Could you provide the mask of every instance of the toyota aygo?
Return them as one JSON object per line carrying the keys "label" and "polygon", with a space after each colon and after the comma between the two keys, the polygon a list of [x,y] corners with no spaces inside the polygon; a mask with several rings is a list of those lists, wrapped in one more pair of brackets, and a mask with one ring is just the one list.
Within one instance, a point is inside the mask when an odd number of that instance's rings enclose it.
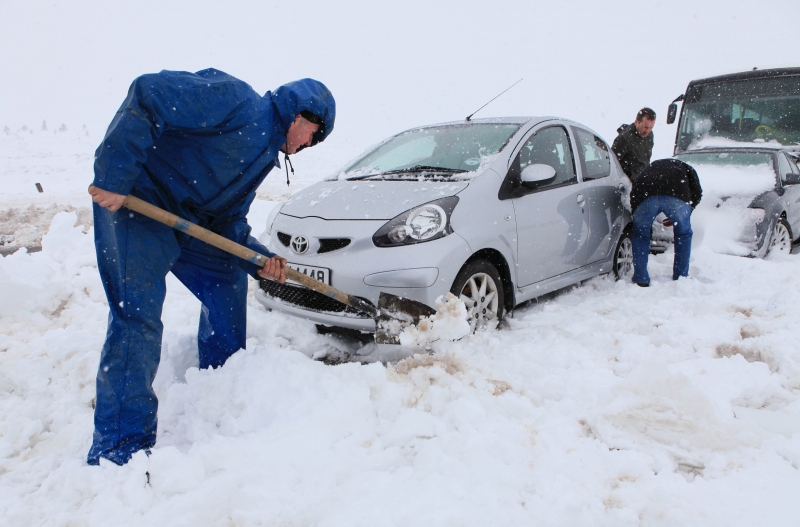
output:
{"label": "toyota aygo", "polygon": [[[603,273],[627,274],[631,268],[630,217],[620,199],[629,185],[607,143],[589,128],[574,122],[553,117],[480,119],[418,127],[390,137],[355,160],[338,175],[304,189],[273,209],[261,240],[297,270],[376,305],[381,290],[435,306],[436,299],[451,291],[465,302],[473,329],[493,325],[517,304]],[[375,332],[374,319],[298,284],[261,280],[256,299],[269,308],[329,326]]]}

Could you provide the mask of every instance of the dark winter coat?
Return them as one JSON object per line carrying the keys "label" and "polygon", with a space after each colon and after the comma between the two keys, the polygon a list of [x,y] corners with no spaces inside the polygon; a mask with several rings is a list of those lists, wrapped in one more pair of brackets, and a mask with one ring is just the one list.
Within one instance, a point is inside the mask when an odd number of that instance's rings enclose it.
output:
{"label": "dark winter coat", "polygon": [[634,180],[630,197],[631,205],[633,211],[647,198],[660,195],[676,197],[688,203],[694,209],[700,201],[702,196],[702,189],[696,171],[689,165],[676,159],[664,159],[655,161],[642,171]]}
{"label": "dark winter coat", "polygon": [[643,137],[637,132],[634,124],[623,125],[617,129],[618,135],[613,144],[612,149],[619,161],[625,174],[633,181],[643,169],[650,164],[654,142],[654,134],[651,132],[647,137]]}
{"label": "dark winter coat", "polygon": [[[322,118],[323,123],[313,139],[315,144],[325,139],[333,129],[335,117],[335,102],[331,93],[322,83],[311,79],[294,81],[262,96],[257,93],[246,83],[219,70],[207,69],[195,73],[171,71],[143,75],[135,80],[95,154],[95,187],[123,195],[132,194],[268,256],[273,255],[251,235],[246,216],[258,187],[273,167],[278,166],[279,150],[285,142],[290,125],[301,111],[306,110]],[[241,265],[251,274],[258,268],[242,260]]]}

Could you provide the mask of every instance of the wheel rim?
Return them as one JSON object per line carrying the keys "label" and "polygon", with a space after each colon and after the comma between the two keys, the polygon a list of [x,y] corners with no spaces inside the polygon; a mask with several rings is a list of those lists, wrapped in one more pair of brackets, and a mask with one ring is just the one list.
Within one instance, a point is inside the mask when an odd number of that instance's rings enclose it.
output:
{"label": "wheel rim", "polygon": [[500,307],[498,296],[497,285],[490,275],[484,273],[476,273],[469,278],[464,285],[458,297],[464,302],[467,309],[468,319],[472,333],[478,329],[483,329],[498,319],[498,310]]}
{"label": "wheel rim", "polygon": [[774,227],[772,241],[770,248],[770,252],[776,252],[788,254],[791,249],[791,244],[789,232],[784,223],[779,221]]}
{"label": "wheel rim", "polygon": [[616,273],[618,278],[627,277],[631,272],[633,268],[633,259],[632,242],[630,238],[626,236],[622,240],[619,245],[616,257]]}

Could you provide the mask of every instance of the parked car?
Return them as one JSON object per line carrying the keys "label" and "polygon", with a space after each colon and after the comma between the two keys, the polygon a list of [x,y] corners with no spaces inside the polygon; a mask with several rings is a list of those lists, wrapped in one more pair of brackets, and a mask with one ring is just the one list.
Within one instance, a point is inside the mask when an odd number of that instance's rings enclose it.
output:
{"label": "parked car", "polygon": [[[704,197],[692,218],[693,230],[700,233],[702,243],[711,245],[716,251],[730,254],[762,258],[774,252],[790,254],[793,242],[800,238],[800,170],[797,163],[798,150],[765,148],[709,148],[680,154],[674,157],[694,166],[704,190]],[[665,249],[673,240],[672,226],[666,227],[658,217],[654,224],[651,248],[658,247]]]}
{"label": "parked car", "polygon": [[[669,105],[667,124],[673,123],[677,114],[677,103],[683,101],[675,142],[674,156],[696,168],[704,192],[703,199],[693,216],[692,223],[696,241],[711,245],[717,251],[746,256],[763,257],[772,251],[790,252],[792,243],[800,234],[800,175],[796,162],[800,140],[800,67],[748,71],[695,80],[689,83],[685,92]],[[652,252],[663,252],[672,242],[672,227],[664,227],[661,216],[653,223]]]}
{"label": "parked car", "polygon": [[[589,128],[571,121],[552,117],[480,119],[423,126],[392,136],[357,159],[336,176],[302,190],[273,210],[261,241],[290,262],[291,267],[377,305],[380,290],[419,301],[433,307],[437,298],[451,291],[465,302],[473,329],[493,324],[517,304],[603,273],[627,274],[631,266],[631,243],[626,227],[631,218],[620,202],[625,178],[607,143]],[[374,321],[324,296],[295,284],[262,280],[256,294],[259,301],[267,307],[325,325],[374,332]]]}

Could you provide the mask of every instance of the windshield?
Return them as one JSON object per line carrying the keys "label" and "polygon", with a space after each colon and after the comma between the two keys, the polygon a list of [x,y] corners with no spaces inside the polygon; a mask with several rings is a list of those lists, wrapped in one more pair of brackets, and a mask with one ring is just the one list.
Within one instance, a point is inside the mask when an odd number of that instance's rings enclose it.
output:
{"label": "windshield", "polygon": [[715,153],[702,153],[679,155],[674,157],[687,163],[695,168],[703,190],[703,199],[700,205],[706,211],[711,204],[719,208],[719,202],[714,200],[713,196],[720,198],[724,201],[732,197],[747,198],[743,206],[747,206],[754,197],[762,193],[774,189],[776,185],[776,176],[773,165],[773,155],[769,153],[747,152],[719,152]]}
{"label": "windshield", "polygon": [[416,179],[421,176],[430,175],[440,178],[473,172],[486,165],[506,144],[510,138],[519,128],[518,124],[472,123],[468,124],[421,128],[402,133],[391,138],[359,159],[345,170],[343,177],[347,179],[361,179],[372,178],[385,179],[388,174],[394,178],[411,178]]}
{"label": "windshield", "polygon": [[757,144],[791,145],[800,143],[800,76],[790,76],[710,84],[701,84],[690,87],[686,95],[676,145],[678,151],[725,146],[744,146],[748,143]]}
{"label": "windshield", "polygon": [[712,153],[677,155],[675,158],[688,164],[692,165],[696,165],[700,164],[704,165],[745,166],[754,166],[765,165],[771,168],[773,162],[772,155],[767,153],[748,153],[724,152],[722,153]]}

